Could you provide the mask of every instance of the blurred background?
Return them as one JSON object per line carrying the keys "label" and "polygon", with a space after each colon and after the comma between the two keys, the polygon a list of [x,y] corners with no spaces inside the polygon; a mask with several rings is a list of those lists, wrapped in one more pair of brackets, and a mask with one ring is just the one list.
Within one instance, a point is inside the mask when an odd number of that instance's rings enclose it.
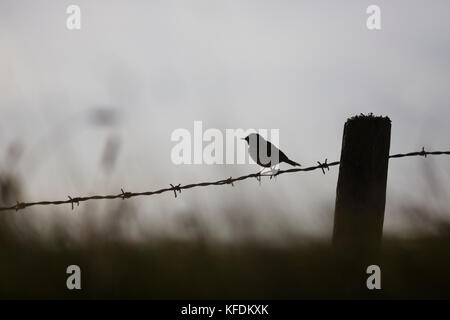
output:
{"label": "blurred background", "polygon": [[[368,2],[360,1],[205,1],[40,1],[2,0],[0,8],[0,206],[14,205],[16,201],[58,200],[76,196],[152,190],[175,184],[214,180],[259,171],[256,165],[174,165],[171,160],[171,132],[181,127],[193,131],[194,120],[202,120],[204,129],[280,129],[280,147],[294,160],[307,167],[325,159],[339,160],[343,126],[348,117],[362,113],[390,116],[392,123],[391,153],[425,150],[449,150],[450,19],[448,1],[380,1],[382,30],[370,31],[366,28]],[[110,297],[131,298],[204,297],[302,297],[344,297],[328,245],[331,235],[338,168],[333,168],[325,176],[319,171],[279,176],[278,180],[248,180],[231,186],[190,189],[175,199],[172,193],[126,200],[84,202],[72,212],[70,205],[54,207],[34,207],[18,212],[3,212],[0,217],[0,298]],[[450,215],[449,158],[439,157],[394,159],[390,161],[384,230],[385,244],[386,281],[392,280],[383,292],[384,297],[448,297],[450,261],[441,253],[449,249],[448,226]],[[79,264],[86,273],[86,291],[76,293],[65,290],[66,265]],[[66,8],[73,3],[81,7],[81,30],[66,29]],[[419,273],[425,278],[414,281],[409,280]]]}

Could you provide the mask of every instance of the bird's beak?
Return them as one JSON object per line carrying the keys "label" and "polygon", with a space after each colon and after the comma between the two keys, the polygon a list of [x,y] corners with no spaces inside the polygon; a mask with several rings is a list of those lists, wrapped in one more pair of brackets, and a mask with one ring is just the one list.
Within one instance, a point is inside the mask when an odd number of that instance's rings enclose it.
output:
{"label": "bird's beak", "polygon": [[245,138],[241,138],[241,140],[247,140]]}

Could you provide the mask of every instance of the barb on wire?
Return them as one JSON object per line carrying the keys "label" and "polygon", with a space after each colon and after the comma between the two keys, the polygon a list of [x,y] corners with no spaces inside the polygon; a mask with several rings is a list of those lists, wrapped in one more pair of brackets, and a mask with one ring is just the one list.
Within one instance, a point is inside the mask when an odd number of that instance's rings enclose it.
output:
{"label": "barb on wire", "polygon": [[78,207],[79,205],[79,199],[80,199],[79,197],[73,198],[70,196],[68,196],[69,200],[69,201],[71,204],[71,208],[73,211],[74,207],[74,203],[76,203]]}
{"label": "barb on wire", "polygon": [[[139,192],[125,192],[121,187],[121,193],[114,195],[98,195],[83,197],[74,197],[68,196],[68,200],[31,202],[27,203],[17,201],[16,204],[8,207],[0,207],[0,211],[8,211],[13,210],[18,211],[33,206],[58,205],[67,204],[71,204],[72,210],[74,209],[74,202],[78,207],[81,202],[104,199],[108,200],[113,199],[126,199],[139,196],[149,196],[173,191],[176,199],[177,193],[181,193],[181,190],[207,186],[231,184],[233,187],[235,182],[241,181],[252,178],[256,178],[261,184],[262,173],[258,172],[234,178],[230,177],[225,179],[215,181],[196,183],[184,185],[179,184],[177,185],[170,184],[170,188],[165,188],[153,191]],[[295,168],[284,170],[280,170],[268,176],[271,178],[275,178],[279,175],[288,173],[301,172],[307,172],[320,169],[325,175],[325,168],[329,171],[331,167],[339,165],[340,161],[336,161],[329,163],[326,158],[323,163],[317,161],[318,165],[304,168]],[[440,155],[450,155],[450,151],[435,151],[429,152],[423,147],[421,151],[401,154],[394,154],[389,156],[389,158],[398,158],[415,156]]]}
{"label": "barb on wire", "polygon": [[398,154],[390,155],[389,158],[398,158],[414,156],[422,156],[426,158],[428,154],[429,155],[450,155],[450,151],[436,151],[428,152],[427,150],[426,152],[424,147],[422,147],[421,151],[417,152],[413,152],[401,154]]}
{"label": "barb on wire", "polygon": [[426,158],[427,156],[427,154],[424,147],[423,146],[421,152],[424,157]]}
{"label": "barb on wire", "polygon": [[26,208],[26,207],[25,203],[20,202],[16,201],[16,205],[14,209],[17,211],[22,209]]}
{"label": "barb on wire", "polygon": [[327,162],[327,159],[325,159],[324,163],[322,163],[318,161],[317,162],[319,165],[324,175],[325,175],[326,172],[325,171],[326,168],[329,172],[329,169],[330,171],[329,166]]}
{"label": "barb on wire", "polygon": [[171,184],[169,185],[171,186],[173,191],[174,191],[175,198],[177,198],[177,192],[181,193],[181,184],[179,184],[175,186]]}
{"label": "barb on wire", "polygon": [[122,187],[121,190],[122,194],[121,192],[122,200],[123,200],[131,197],[131,193],[129,192],[125,192]]}

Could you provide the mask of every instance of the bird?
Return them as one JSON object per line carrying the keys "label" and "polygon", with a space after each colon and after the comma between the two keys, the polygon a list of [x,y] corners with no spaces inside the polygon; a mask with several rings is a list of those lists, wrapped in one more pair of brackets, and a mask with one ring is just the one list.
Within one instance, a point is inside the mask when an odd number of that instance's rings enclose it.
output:
{"label": "bird", "polygon": [[241,140],[245,140],[248,144],[248,148],[250,156],[256,163],[264,168],[271,168],[282,162],[284,162],[293,166],[302,166],[296,162],[289,159],[284,152],[280,150],[276,147],[270,142],[266,140],[260,135],[257,133],[252,133]]}

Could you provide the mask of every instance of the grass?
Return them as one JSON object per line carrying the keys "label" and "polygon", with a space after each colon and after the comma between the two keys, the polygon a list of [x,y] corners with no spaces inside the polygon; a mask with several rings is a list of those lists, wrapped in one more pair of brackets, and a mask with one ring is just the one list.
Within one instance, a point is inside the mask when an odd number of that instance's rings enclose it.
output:
{"label": "grass", "polygon": [[[98,241],[70,248],[40,243],[4,243],[0,248],[0,298],[5,299],[60,299],[77,298],[96,299],[102,298],[141,299],[199,299],[222,298],[247,299],[376,298],[398,299],[433,298],[450,298],[450,235],[410,240],[385,239],[381,256],[382,290],[376,292],[365,290],[365,270],[358,270],[362,286],[347,282],[344,270],[354,270],[354,265],[345,254],[338,256],[329,244],[317,241],[299,246],[293,244],[283,247],[272,247],[259,243],[236,244],[208,243],[204,241],[159,239],[153,244],[119,243]],[[70,291],[66,289],[66,267],[72,264],[80,265],[82,272],[82,291]]]}

